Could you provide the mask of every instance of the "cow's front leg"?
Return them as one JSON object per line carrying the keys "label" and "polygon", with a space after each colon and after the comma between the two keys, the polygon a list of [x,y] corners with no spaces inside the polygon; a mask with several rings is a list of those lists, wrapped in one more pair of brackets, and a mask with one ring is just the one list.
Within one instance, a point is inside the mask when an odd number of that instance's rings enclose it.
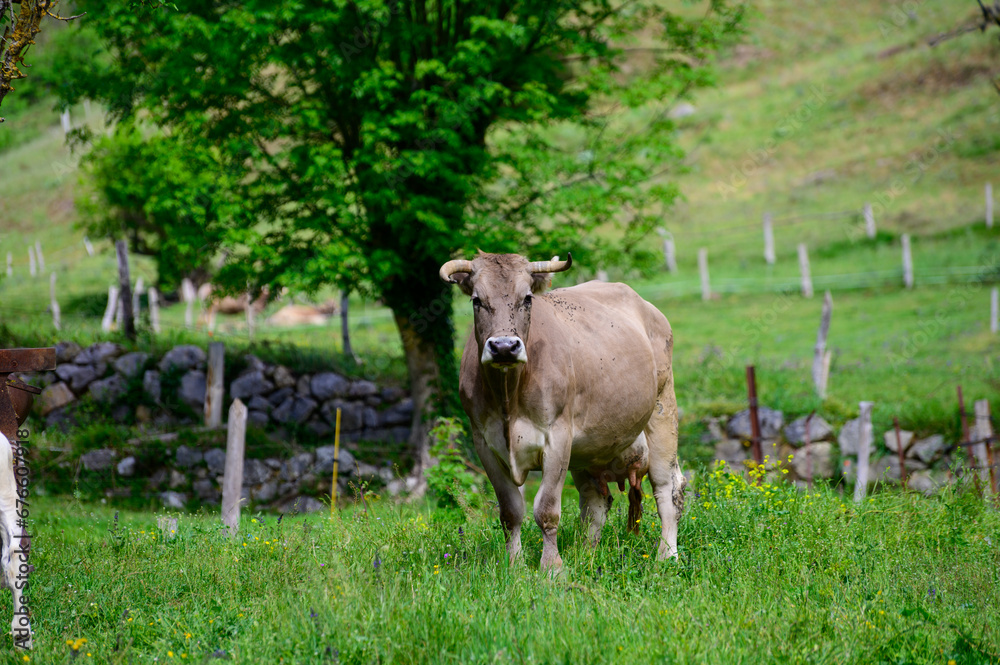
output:
{"label": "cow's front leg", "polygon": [[516,485],[511,478],[507,469],[501,465],[480,433],[473,431],[473,439],[475,448],[485,471],[494,489],[498,501],[501,523],[504,529],[506,538],[506,548],[511,564],[520,557],[521,550],[521,530],[525,509],[524,488]]}
{"label": "cow's front leg", "polygon": [[571,441],[565,433],[553,432],[547,437],[542,462],[542,481],[534,502],[534,518],[543,534],[543,548],[540,565],[540,569],[558,573],[562,567],[562,560],[559,555],[557,543],[557,532],[561,511],[561,497],[569,462]]}

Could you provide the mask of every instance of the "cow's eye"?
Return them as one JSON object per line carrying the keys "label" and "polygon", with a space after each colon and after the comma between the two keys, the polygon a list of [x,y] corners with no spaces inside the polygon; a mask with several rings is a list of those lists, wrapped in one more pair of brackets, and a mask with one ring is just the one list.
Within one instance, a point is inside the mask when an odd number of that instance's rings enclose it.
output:
{"label": "cow's eye", "polygon": [[525,307],[530,307],[532,303],[533,298],[531,294],[528,294],[524,299],[523,303]]}
{"label": "cow's eye", "polygon": [[475,309],[479,309],[482,305],[481,299],[477,297],[473,297],[472,300],[472,304],[474,308]]}

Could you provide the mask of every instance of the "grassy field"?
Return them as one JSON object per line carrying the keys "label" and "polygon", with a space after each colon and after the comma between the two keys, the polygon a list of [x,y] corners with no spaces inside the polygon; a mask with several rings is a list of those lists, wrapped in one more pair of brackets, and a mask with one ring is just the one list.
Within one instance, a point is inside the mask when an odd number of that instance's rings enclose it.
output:
{"label": "grassy field", "polygon": [[[559,535],[565,570],[553,580],[538,571],[541,534],[528,517],[523,562],[508,566],[494,505],[451,512],[393,504],[369,496],[367,511],[357,504],[334,516],[244,516],[238,539],[226,538],[215,515],[182,515],[175,538],[164,538],[150,513],[117,512],[106,506],[41,498],[32,501],[35,646],[30,663],[212,662],[213,655],[241,663],[599,663],[611,661],[726,663],[1000,663],[1000,517],[971,492],[949,490],[932,499],[884,491],[856,506],[828,487],[805,494],[780,481],[755,486],[720,471],[700,473],[689,493],[679,537],[680,561],[655,562],[658,520],[648,497],[640,536],[624,534],[624,499],[617,499],[599,547],[586,545],[574,501],[565,503]],[[4,663],[28,662],[5,638]]]}

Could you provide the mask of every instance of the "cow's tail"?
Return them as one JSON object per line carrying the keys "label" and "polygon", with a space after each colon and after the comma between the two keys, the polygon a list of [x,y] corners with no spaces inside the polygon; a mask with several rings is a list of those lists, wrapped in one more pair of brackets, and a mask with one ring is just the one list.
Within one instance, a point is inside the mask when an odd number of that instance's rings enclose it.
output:
{"label": "cow's tail", "polygon": [[628,531],[635,534],[640,533],[640,524],[643,511],[642,506],[643,495],[640,483],[640,487],[630,486],[628,493],[629,506],[628,511]]}

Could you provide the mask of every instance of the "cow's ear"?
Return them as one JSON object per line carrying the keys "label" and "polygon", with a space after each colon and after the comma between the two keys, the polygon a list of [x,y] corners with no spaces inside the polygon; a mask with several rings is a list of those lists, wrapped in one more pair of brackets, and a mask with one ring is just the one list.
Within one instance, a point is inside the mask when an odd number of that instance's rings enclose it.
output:
{"label": "cow's ear", "polygon": [[451,275],[451,282],[455,284],[460,288],[462,292],[469,296],[472,296],[471,273],[463,272],[456,272]]}
{"label": "cow's ear", "polygon": [[532,273],[531,276],[532,279],[531,288],[532,293],[536,294],[540,294],[551,288],[552,280],[552,273]]}

